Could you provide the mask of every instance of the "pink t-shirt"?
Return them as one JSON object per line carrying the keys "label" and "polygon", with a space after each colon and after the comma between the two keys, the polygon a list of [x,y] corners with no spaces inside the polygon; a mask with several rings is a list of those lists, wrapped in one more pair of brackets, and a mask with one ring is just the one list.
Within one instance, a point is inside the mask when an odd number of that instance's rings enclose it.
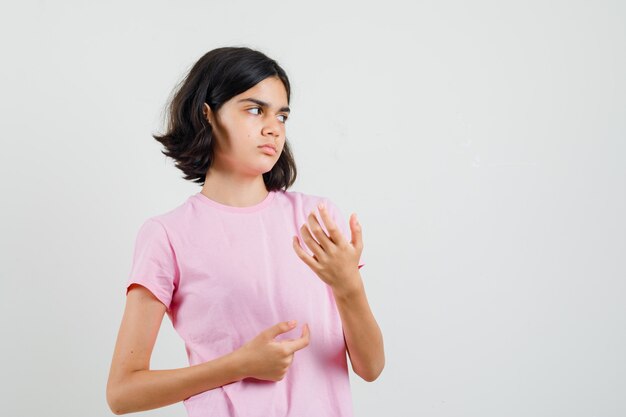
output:
{"label": "pink t-shirt", "polygon": [[199,192],[171,211],[147,219],[141,227],[136,238],[133,262],[126,289],[133,283],[144,285],[167,307],[167,314],[177,332],[184,341],[190,366],[206,362],[234,351],[266,329],[282,321],[298,320],[297,328],[278,336],[276,340],[300,337],[303,323],[309,323],[311,344],[295,353],[293,361],[285,377],[279,381],[265,381],[249,378],[202,392],[183,401],[189,417],[287,417],[351,417],[353,413],[345,344],[341,321],[331,289],[297,255],[292,246],[292,237],[297,234],[304,248],[309,254],[299,229],[307,221],[307,217],[313,210],[325,229],[316,205],[323,201],[347,240],[352,239],[347,218],[329,199],[297,192],[271,191],[261,203],[247,207],[227,206],[212,200]]}

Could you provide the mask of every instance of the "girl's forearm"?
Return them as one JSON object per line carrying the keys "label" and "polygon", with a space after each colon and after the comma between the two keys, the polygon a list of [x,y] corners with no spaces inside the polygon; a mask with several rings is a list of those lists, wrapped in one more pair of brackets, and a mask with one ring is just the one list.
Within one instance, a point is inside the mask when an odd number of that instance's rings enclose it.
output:
{"label": "girl's forearm", "polygon": [[348,352],[354,372],[368,382],[374,381],[381,373],[385,364],[384,347],[382,334],[369,306],[364,287],[359,275],[360,286],[352,291],[344,293],[334,292],[335,299],[341,318]]}
{"label": "girl's forearm", "polygon": [[244,378],[240,356],[235,350],[234,352],[204,363],[188,367],[168,370],[141,370],[130,373],[121,381],[109,387],[107,397],[111,410],[117,415],[154,409],[182,401],[196,394],[240,380]]}

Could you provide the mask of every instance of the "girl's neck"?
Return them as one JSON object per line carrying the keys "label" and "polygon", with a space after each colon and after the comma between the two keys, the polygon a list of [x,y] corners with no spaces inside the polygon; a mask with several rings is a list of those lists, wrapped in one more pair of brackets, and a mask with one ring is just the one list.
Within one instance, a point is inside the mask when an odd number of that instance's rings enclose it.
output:
{"label": "girl's neck", "polygon": [[225,205],[236,207],[246,207],[255,205],[263,201],[268,196],[268,191],[261,175],[251,178],[239,178],[232,176],[224,176],[217,172],[209,172],[205,178],[205,182],[200,192],[212,200]]}

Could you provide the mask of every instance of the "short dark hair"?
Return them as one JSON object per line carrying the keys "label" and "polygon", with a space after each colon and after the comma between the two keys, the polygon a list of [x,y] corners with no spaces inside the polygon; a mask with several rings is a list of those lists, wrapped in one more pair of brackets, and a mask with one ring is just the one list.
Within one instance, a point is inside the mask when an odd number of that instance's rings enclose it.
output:
{"label": "short dark hair", "polygon": [[[290,99],[290,83],[284,70],[274,61],[261,52],[245,47],[221,47],[208,52],[197,61],[186,76],[175,88],[169,104],[167,130],[163,135],[152,136],[164,146],[163,154],[173,159],[176,167],[184,173],[184,179],[204,185],[206,174],[213,161],[214,139],[211,126],[203,115],[203,106],[206,102],[213,112],[217,112],[224,103],[233,97],[244,92],[268,77],[279,77],[286,89],[288,104]],[[263,174],[263,179],[268,191],[287,189],[295,182],[297,172],[294,159],[286,138],[280,158],[270,171]]]}

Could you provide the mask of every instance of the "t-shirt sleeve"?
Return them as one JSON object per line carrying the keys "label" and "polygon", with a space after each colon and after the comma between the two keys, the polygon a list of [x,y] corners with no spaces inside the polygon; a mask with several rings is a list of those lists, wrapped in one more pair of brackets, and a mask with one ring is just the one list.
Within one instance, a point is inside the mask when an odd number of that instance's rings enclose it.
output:
{"label": "t-shirt sleeve", "polygon": [[[328,199],[324,199],[323,203],[328,207],[328,210],[332,218],[348,241],[351,241],[352,237],[352,233],[349,226],[349,217],[344,216],[343,212],[331,201]],[[362,252],[358,265],[359,269],[366,264],[364,262],[365,259]]]}
{"label": "t-shirt sleeve", "polygon": [[136,238],[131,271],[127,280],[126,295],[131,284],[136,283],[145,287],[153,293],[169,310],[173,294],[178,284],[178,270],[175,253],[164,226],[157,220],[148,218],[140,228]]}

